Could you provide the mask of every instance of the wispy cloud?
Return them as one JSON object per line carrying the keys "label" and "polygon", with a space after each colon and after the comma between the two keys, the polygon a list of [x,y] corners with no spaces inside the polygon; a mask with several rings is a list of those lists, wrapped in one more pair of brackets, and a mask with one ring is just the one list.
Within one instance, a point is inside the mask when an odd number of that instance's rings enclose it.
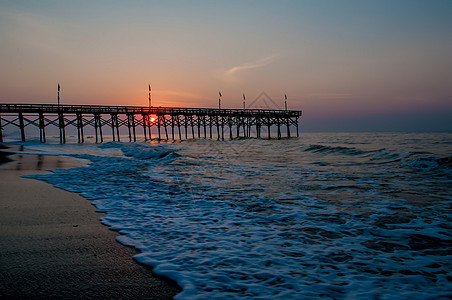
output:
{"label": "wispy cloud", "polygon": [[277,58],[277,55],[272,55],[261,59],[248,62],[242,64],[237,66],[235,66],[226,71],[225,74],[230,76],[235,74],[240,71],[252,69],[262,67],[271,63]]}

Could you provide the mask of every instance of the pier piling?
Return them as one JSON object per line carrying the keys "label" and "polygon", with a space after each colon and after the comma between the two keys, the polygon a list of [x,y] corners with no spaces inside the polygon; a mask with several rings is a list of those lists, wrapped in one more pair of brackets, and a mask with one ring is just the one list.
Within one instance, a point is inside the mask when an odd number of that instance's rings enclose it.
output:
{"label": "pier piling", "polygon": [[3,131],[1,117],[1,113],[0,116],[0,143],[4,142],[3,141]]}
{"label": "pier piling", "polygon": [[25,127],[24,123],[23,114],[22,112],[19,112],[18,117],[19,115],[19,124],[21,135],[21,141],[24,142],[26,141],[25,134]]}
{"label": "pier piling", "polygon": [[144,140],[147,141],[146,126],[146,121],[147,117],[146,114],[142,114],[142,121],[144,136]]}
{"label": "pier piling", "polygon": [[39,123],[40,141],[41,143],[45,143],[46,142],[45,131],[45,123],[44,116],[43,112],[39,112]]}
{"label": "pier piling", "polygon": [[84,143],[84,139],[83,122],[83,115],[81,113],[78,113],[76,114],[77,122],[76,128],[77,126],[78,142],[80,143]]}

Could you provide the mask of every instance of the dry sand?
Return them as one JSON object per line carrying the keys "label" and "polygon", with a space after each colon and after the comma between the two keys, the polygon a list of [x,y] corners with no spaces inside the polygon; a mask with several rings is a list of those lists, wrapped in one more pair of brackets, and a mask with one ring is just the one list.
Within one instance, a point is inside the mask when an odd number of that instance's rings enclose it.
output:
{"label": "dry sand", "polygon": [[[0,299],[171,299],[181,290],[175,283],[156,276],[147,268],[136,263],[131,257],[137,253],[134,249],[123,246],[115,241],[117,234],[100,223],[99,218],[104,214],[97,213],[89,201],[77,194],[54,188],[52,185],[33,179],[21,178],[22,175],[41,173],[48,169],[76,167],[77,162],[65,157],[22,154],[16,154],[8,156],[15,161],[0,164]],[[4,154],[0,153],[0,158],[5,158]]]}

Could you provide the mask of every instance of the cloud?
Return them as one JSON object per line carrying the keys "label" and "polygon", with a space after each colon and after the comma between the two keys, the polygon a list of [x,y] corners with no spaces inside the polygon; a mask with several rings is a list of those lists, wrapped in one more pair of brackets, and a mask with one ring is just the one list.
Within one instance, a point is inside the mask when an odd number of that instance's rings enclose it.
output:
{"label": "cloud", "polygon": [[237,73],[241,71],[246,70],[262,67],[271,63],[277,58],[277,55],[272,55],[261,59],[245,63],[231,68],[225,72],[225,75],[230,76],[232,76]]}

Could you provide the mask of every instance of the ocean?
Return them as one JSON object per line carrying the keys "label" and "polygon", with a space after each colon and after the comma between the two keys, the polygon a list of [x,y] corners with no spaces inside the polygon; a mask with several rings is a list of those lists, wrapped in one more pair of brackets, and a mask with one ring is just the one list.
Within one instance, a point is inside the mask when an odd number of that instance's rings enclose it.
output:
{"label": "ocean", "polygon": [[108,142],[101,144],[56,144],[23,143],[31,152],[70,156],[82,162],[81,168],[55,170],[50,174],[28,176],[49,182],[59,188],[78,193],[92,201],[98,210],[107,214],[100,221],[121,234],[116,238],[120,243],[137,248],[141,252],[134,257],[138,262],[152,266],[155,273],[174,279],[183,289],[177,299],[405,299],[439,299],[452,297],[452,133],[301,133],[299,138],[272,140],[250,138],[227,141],[196,139],[174,143],[153,141],[140,143]]}

